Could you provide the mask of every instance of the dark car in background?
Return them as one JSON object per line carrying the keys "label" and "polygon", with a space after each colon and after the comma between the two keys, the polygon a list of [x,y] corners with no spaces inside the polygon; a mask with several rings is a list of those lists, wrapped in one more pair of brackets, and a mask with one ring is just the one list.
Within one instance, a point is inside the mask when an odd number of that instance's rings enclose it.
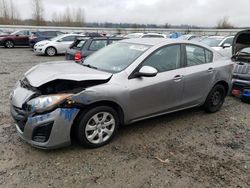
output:
{"label": "dark car in background", "polygon": [[0,46],[3,46],[7,48],[12,48],[16,46],[28,46],[29,44],[29,38],[33,32],[29,30],[22,30],[9,34],[5,35],[1,35],[0,38]]}
{"label": "dark car in background", "polygon": [[250,102],[250,30],[246,30],[239,32],[235,37],[233,43],[233,48],[232,50],[233,56],[232,58],[235,63],[233,74],[233,78],[232,83],[233,84],[232,89],[232,94],[235,96],[239,96],[245,102]]}
{"label": "dark car in background", "polygon": [[125,38],[117,37],[84,37],[76,39],[76,40],[70,47],[66,52],[65,58],[67,59],[65,60],[76,60],[74,61],[79,62],[81,61],[85,58],[91,54],[108,45],[120,40],[124,39]]}
{"label": "dark car in background", "polygon": [[50,39],[57,36],[64,34],[63,32],[57,31],[38,31],[34,33],[29,37],[29,43],[30,47],[32,47],[33,48],[36,43],[41,41]]}

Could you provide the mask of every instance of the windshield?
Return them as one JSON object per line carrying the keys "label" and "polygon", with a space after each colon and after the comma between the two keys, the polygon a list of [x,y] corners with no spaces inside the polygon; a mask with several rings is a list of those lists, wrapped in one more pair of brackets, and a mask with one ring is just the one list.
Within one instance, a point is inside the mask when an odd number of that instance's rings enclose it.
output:
{"label": "windshield", "polygon": [[113,73],[119,72],[123,70],[127,67],[132,63],[147,50],[150,46],[130,43],[118,42],[119,43],[112,44],[98,51],[92,55],[87,58],[84,62],[83,65],[95,68],[101,70]]}
{"label": "windshield", "polygon": [[201,41],[199,41],[211,47],[218,47],[221,42],[223,39],[217,38],[206,38]]}

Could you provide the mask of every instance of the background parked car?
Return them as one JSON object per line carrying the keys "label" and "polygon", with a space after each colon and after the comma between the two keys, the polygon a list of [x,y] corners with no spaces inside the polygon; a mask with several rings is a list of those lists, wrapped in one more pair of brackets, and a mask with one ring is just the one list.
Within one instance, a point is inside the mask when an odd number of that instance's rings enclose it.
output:
{"label": "background parked car", "polygon": [[32,47],[33,48],[36,43],[41,41],[50,39],[57,36],[64,34],[63,32],[57,31],[37,31],[33,33],[29,38],[29,43],[30,47]]}
{"label": "background parked car", "polygon": [[183,35],[179,37],[178,38],[178,39],[183,40],[190,40],[200,37],[198,35],[186,34],[187,35]]}
{"label": "background parked car", "polygon": [[84,37],[84,35],[72,34],[63,34],[65,35],[60,35],[49,40],[45,40],[37,43],[34,45],[34,52],[37,54],[44,54],[50,56],[54,56],[58,54],[64,54],[66,51],[75,40],[79,37]]}
{"label": "background parked car", "polygon": [[227,57],[231,57],[232,55],[232,47],[234,36],[211,36],[199,41],[211,47],[215,50],[219,52],[223,55]]}
{"label": "background parked car", "polygon": [[163,34],[153,33],[132,33],[124,36],[126,37],[124,38],[167,38],[167,36]]}
{"label": "background parked car", "polygon": [[82,37],[84,38],[79,38],[71,45],[69,49],[67,49],[65,56],[66,60],[76,60],[74,61],[79,62],[81,61],[88,56],[98,50],[114,42],[124,39],[125,38],[119,37],[93,37],[87,38],[89,37]]}
{"label": "background parked car", "polygon": [[22,31],[17,31],[13,33],[5,35],[1,35],[0,38],[0,44],[1,46],[5,46],[7,48],[13,48],[15,46],[28,46],[29,44],[29,37],[31,36],[32,32],[33,31],[25,30],[20,30]]}
{"label": "background parked car", "polygon": [[233,55],[232,59],[234,60],[235,64],[233,74],[233,78],[232,82],[233,84],[232,89],[232,93],[233,95],[241,97],[241,99],[245,102],[250,102],[250,30],[246,30],[240,32],[236,34],[233,44]]}

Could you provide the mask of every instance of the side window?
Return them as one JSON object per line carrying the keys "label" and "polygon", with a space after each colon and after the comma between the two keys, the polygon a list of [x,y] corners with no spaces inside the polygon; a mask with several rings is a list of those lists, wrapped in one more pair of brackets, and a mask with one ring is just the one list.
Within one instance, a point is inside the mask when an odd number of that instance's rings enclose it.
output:
{"label": "side window", "polygon": [[205,50],[206,56],[206,63],[208,63],[213,62],[213,53],[211,51],[207,50]]}
{"label": "side window", "polygon": [[231,37],[229,38],[228,38],[223,42],[222,46],[225,44],[230,44],[232,47],[233,39],[235,38]]}
{"label": "side window", "polygon": [[162,72],[177,69],[181,67],[181,49],[180,45],[170,45],[172,46],[167,46],[160,49],[153,53],[149,58],[144,61],[143,65],[146,65],[151,66],[155,68],[160,72]]}
{"label": "side window", "polygon": [[82,48],[86,41],[87,40],[81,40],[77,42],[76,47],[77,48]]}
{"label": "side window", "polygon": [[56,32],[52,31],[47,31],[45,35],[50,36],[56,36]]}
{"label": "side window", "polygon": [[204,48],[192,45],[186,45],[187,62],[187,66],[193,66],[202,64],[206,63],[205,49]]}
{"label": "side window", "polygon": [[93,40],[90,45],[89,50],[94,51],[96,51],[106,46],[107,44],[107,40]]}
{"label": "side window", "polygon": [[18,31],[20,32],[16,33],[17,35],[22,36],[28,35],[28,32],[26,31]]}
{"label": "side window", "polygon": [[65,37],[61,40],[65,42],[70,41],[74,41],[75,40],[75,36],[69,36]]}

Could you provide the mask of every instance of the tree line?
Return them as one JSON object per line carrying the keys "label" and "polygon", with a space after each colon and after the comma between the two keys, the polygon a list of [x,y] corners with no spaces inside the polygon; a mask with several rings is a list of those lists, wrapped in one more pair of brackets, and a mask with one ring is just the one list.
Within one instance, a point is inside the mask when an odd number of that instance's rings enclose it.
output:
{"label": "tree line", "polygon": [[[113,23],[109,22],[101,23],[93,23],[85,22],[84,13],[84,8],[72,8],[66,7],[63,12],[53,12],[51,20],[45,20],[44,15],[44,8],[42,0],[30,0],[31,5],[32,15],[31,19],[27,19],[25,20],[21,19],[20,14],[17,8],[13,2],[13,0],[0,0],[0,25],[22,25],[49,26],[53,26],[76,27],[93,27],[116,28],[173,28],[192,29],[196,29],[202,28],[197,26],[189,25],[171,25],[168,23],[162,25],[152,24],[123,23]],[[229,17],[225,17],[219,20],[215,28],[222,29],[231,29],[235,27],[229,22]]]}

